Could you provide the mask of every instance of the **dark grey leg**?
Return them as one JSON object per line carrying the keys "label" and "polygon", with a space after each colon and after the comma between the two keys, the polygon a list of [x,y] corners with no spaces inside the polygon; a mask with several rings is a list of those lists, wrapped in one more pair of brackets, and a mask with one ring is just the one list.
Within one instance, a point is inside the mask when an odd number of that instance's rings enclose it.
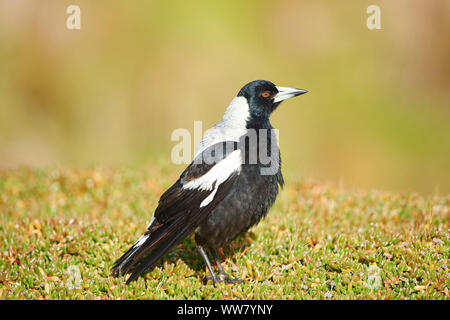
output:
{"label": "dark grey leg", "polygon": [[198,245],[197,246],[197,247],[199,251],[207,266],[210,273],[210,276],[207,275],[204,280],[204,282],[207,282],[207,280],[212,280],[214,287],[216,282],[220,282],[224,281],[220,279],[214,272],[211,264],[206,252],[202,246]]}

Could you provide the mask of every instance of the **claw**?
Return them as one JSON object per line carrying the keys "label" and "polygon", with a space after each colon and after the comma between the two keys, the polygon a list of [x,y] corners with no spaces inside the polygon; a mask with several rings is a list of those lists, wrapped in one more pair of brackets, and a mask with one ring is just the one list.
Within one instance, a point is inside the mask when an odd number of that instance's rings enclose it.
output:
{"label": "claw", "polygon": [[213,283],[214,287],[216,283],[221,283],[223,282],[229,284],[236,284],[241,283],[244,281],[242,279],[238,278],[233,278],[235,279],[230,278],[228,274],[224,273],[220,273],[216,276],[217,275],[212,276],[207,274],[203,280],[204,285],[205,283],[206,285],[208,281],[213,281]]}
{"label": "claw", "polygon": [[219,272],[219,277],[226,283],[242,283],[243,281],[242,279],[238,278],[233,278],[235,279],[230,278],[230,277],[227,273],[223,272],[221,272],[220,274]]}
{"label": "claw", "polygon": [[218,283],[223,282],[223,280],[219,277],[215,275],[214,276],[208,275],[207,274],[203,280],[203,284],[206,285],[208,281],[212,281],[213,283],[214,288],[217,282]]}

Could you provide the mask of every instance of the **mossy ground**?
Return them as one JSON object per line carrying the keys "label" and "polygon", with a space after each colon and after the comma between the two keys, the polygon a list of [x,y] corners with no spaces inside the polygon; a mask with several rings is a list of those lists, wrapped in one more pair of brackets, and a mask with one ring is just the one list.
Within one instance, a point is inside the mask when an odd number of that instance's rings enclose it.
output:
{"label": "mossy ground", "polygon": [[144,232],[161,193],[179,176],[175,171],[154,166],[145,168],[37,169],[21,168],[0,173],[0,299],[448,299],[450,279],[449,262],[449,196],[436,195],[424,197],[414,193],[399,194],[376,191],[349,190],[329,184],[310,181],[288,183],[266,218],[248,233],[240,237],[224,250],[223,265],[228,272],[245,280],[243,284],[201,284],[206,272],[204,263],[195,248],[192,237],[185,240],[161,260],[153,270],[126,287],[123,278],[110,277],[112,263]]}

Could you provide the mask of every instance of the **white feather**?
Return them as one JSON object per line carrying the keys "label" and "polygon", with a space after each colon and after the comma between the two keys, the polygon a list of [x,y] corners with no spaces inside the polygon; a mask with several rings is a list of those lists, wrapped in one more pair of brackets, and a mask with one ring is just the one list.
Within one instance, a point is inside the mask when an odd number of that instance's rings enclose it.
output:
{"label": "white feather", "polygon": [[207,205],[213,200],[216,193],[218,189],[218,185],[209,196],[204,199],[200,205],[200,207],[203,207]]}
{"label": "white feather", "polygon": [[150,228],[153,223],[155,219],[155,216],[154,213],[149,224],[147,228],[148,230]]}
{"label": "white feather", "polygon": [[[194,159],[208,148],[218,143],[225,141],[234,141],[239,142],[240,137],[247,133],[247,121],[250,115],[249,110],[249,106],[245,97],[235,97],[231,102],[226,111],[221,121],[205,132],[203,137],[196,149]],[[216,182],[214,190],[201,202],[200,207],[208,205],[213,199],[219,187],[232,173],[236,171],[240,172],[242,162],[240,150],[236,150],[231,153],[223,160],[218,163],[205,174],[197,179],[190,181],[182,187],[186,189],[212,190],[214,182]]]}
{"label": "white feather", "polygon": [[144,235],[142,236],[135,242],[135,246],[138,247],[142,245],[147,239],[150,236],[148,235]]}
{"label": "white feather", "polygon": [[187,189],[212,190],[215,182],[215,188],[210,195],[204,199],[200,205],[201,208],[207,205],[213,200],[216,193],[220,185],[225,181],[235,172],[240,172],[241,168],[242,161],[241,154],[241,150],[236,150],[231,153],[224,159],[212,167],[207,173],[200,177],[185,184],[182,188]]}
{"label": "white feather", "polygon": [[239,142],[239,138],[247,133],[247,121],[250,115],[249,110],[249,106],[245,97],[235,97],[231,102],[226,111],[221,121],[205,132],[205,133],[201,141],[197,147],[194,158],[195,158],[202,152],[209,147],[217,143],[225,141],[234,141]]}
{"label": "white feather", "polygon": [[238,149],[230,153],[227,157],[216,164],[205,174],[198,178],[190,181],[186,183],[182,188],[187,189],[212,190],[214,182],[216,182],[216,188],[227,179],[232,173],[236,171],[240,172],[241,168],[242,161],[241,156],[241,150]]}

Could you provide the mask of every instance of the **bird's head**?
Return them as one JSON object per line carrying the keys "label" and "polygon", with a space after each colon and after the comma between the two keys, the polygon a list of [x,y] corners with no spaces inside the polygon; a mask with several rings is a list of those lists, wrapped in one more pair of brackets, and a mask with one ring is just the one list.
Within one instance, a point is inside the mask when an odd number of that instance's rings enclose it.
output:
{"label": "bird's head", "polygon": [[282,101],[308,92],[306,90],[277,86],[270,81],[262,80],[255,80],[242,87],[237,96],[246,98],[248,104],[250,116],[256,118],[268,119],[270,115],[278,106]]}

